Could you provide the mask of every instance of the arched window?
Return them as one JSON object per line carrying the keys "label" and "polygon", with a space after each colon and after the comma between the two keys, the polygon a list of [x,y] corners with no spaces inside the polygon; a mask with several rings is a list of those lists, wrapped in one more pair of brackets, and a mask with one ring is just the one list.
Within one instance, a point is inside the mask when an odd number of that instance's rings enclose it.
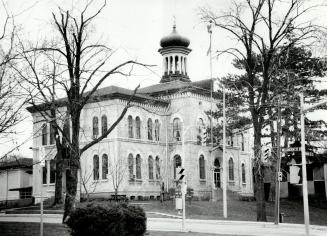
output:
{"label": "arched window", "polygon": [[173,136],[176,141],[181,141],[181,134],[182,126],[181,122],[179,118],[174,118],[173,123]]}
{"label": "arched window", "polygon": [[152,123],[152,119],[150,117],[147,122],[148,130],[148,140],[153,140],[152,131],[153,127]]}
{"label": "arched window", "polygon": [[92,121],[93,127],[93,138],[94,138],[98,137],[99,133],[99,126],[98,117],[93,117],[93,123]]}
{"label": "arched window", "polygon": [[243,162],[241,166],[242,172],[242,183],[246,183],[245,167],[245,165]]}
{"label": "arched window", "polygon": [[141,161],[142,162],[141,158],[139,154],[137,154],[136,157],[136,179],[140,179],[142,178],[141,171],[141,163],[142,165]]}
{"label": "arched window", "polygon": [[220,167],[220,163],[217,157],[214,161],[214,164],[215,168],[219,169]]}
{"label": "arched window", "polygon": [[135,120],[136,122],[136,138],[139,139],[141,138],[141,121],[139,117],[137,116]]}
{"label": "arched window", "polygon": [[48,132],[47,128],[47,124],[44,124],[42,128],[42,145],[47,145],[47,136]]}
{"label": "arched window", "polygon": [[129,175],[129,179],[132,180],[134,179],[134,159],[132,154],[130,154],[128,155],[128,159]]}
{"label": "arched window", "polygon": [[50,160],[50,184],[51,184],[55,183],[56,177],[56,165],[55,160],[51,159],[53,160]]}
{"label": "arched window", "polygon": [[70,120],[68,119],[66,119],[63,129],[64,134],[65,132],[66,138],[70,140]]}
{"label": "arched window", "polygon": [[182,161],[180,156],[179,155],[175,155],[174,158],[174,179],[176,179],[176,169],[177,167],[181,167],[182,165]]}
{"label": "arched window", "polygon": [[133,132],[133,119],[131,115],[129,115],[128,118],[128,136],[129,138],[133,138],[134,137]]}
{"label": "arched window", "polygon": [[159,141],[159,136],[160,126],[159,121],[157,118],[155,121],[155,141]]}
{"label": "arched window", "polygon": [[153,164],[153,158],[151,155],[148,157],[148,161],[149,175],[149,179],[152,180],[154,179],[153,170],[154,169],[153,166],[154,162]]}
{"label": "arched window", "polygon": [[99,180],[99,157],[98,155],[94,155],[93,160],[93,179],[95,180]]}
{"label": "arched window", "polygon": [[107,154],[103,154],[102,159],[102,179],[107,179],[108,171],[108,156]]}
{"label": "arched window", "polygon": [[244,151],[244,136],[245,135],[241,134],[241,150]]}
{"label": "arched window", "polygon": [[205,141],[201,139],[203,138],[204,128],[204,122],[202,118],[199,118],[198,121],[197,125],[198,129],[197,139],[197,143],[198,145],[202,144],[202,140],[203,142]]}
{"label": "arched window", "polygon": [[159,179],[160,177],[160,161],[159,156],[156,156],[156,161],[155,159],[156,167],[156,179]]}
{"label": "arched window", "polygon": [[230,158],[228,163],[229,165],[229,180],[233,181],[234,179],[234,165],[233,160],[234,159]]}
{"label": "arched window", "polygon": [[50,145],[55,143],[55,132],[54,128],[52,124],[50,124]]}
{"label": "arched window", "polygon": [[107,116],[105,115],[104,114],[101,118],[101,123],[102,131],[102,135],[104,135],[105,131],[106,133],[108,129]]}
{"label": "arched window", "polygon": [[219,158],[215,158],[214,163],[214,183],[216,188],[220,188],[221,184],[220,175],[220,163],[218,159]]}
{"label": "arched window", "polygon": [[206,178],[205,173],[205,160],[203,155],[200,155],[199,162],[200,179],[202,179],[202,180]]}

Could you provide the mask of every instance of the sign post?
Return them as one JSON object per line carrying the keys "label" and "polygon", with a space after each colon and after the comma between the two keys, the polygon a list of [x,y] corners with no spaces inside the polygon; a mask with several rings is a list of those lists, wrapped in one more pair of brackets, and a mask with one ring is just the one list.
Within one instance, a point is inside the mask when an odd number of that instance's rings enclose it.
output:
{"label": "sign post", "polygon": [[41,147],[39,152],[40,168],[40,236],[43,236],[43,168],[45,165],[45,152],[44,147]]}
{"label": "sign post", "polygon": [[305,146],[305,131],[304,108],[304,99],[303,94],[300,95],[301,109],[301,147],[302,167],[302,177],[303,197],[304,217],[305,226],[306,236],[309,236],[310,232],[309,227],[309,216],[308,197],[307,183],[306,166]]}
{"label": "sign post", "polygon": [[[181,199],[182,207],[181,205],[182,211],[182,231],[185,232],[185,198],[187,187],[184,177],[185,177],[184,173],[185,169],[181,167],[177,167],[176,170],[176,175],[177,173],[176,179],[178,184],[180,188],[181,195]],[[180,207],[180,200],[177,200],[176,198],[176,209],[179,209]]]}
{"label": "sign post", "polygon": [[183,181],[181,186],[182,200],[183,215],[182,216],[182,231],[185,232],[185,221],[186,215],[185,217],[186,211],[185,213],[186,208],[185,210],[186,207],[185,202],[185,198],[187,186],[185,182],[186,181]]}
{"label": "sign post", "polygon": [[280,146],[281,132],[281,102],[279,97],[278,99],[278,111],[277,130],[277,147],[276,151],[277,153],[276,158],[277,156],[276,168],[275,187],[275,224],[278,224],[280,220],[279,217],[280,209],[280,184],[281,178],[279,177],[281,165],[281,150]]}

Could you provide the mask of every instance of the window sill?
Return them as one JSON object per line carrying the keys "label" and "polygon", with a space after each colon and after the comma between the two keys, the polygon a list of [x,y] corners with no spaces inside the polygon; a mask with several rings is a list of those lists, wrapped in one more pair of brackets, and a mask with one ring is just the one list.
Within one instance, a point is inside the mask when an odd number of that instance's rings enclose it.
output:
{"label": "window sill", "polygon": [[243,186],[246,186],[246,183],[242,183]]}
{"label": "window sill", "polygon": [[235,181],[233,179],[232,181],[230,180],[228,181],[229,185],[234,186],[235,185]]}
{"label": "window sill", "polygon": [[47,144],[43,145],[43,144],[40,146],[48,148],[53,147],[55,147],[55,144]]}
{"label": "window sill", "polygon": [[43,185],[43,187],[48,187],[55,186],[55,183],[48,183],[50,184],[46,183],[41,185]]}
{"label": "window sill", "polygon": [[204,179],[200,179],[200,182],[206,182],[208,180]]}

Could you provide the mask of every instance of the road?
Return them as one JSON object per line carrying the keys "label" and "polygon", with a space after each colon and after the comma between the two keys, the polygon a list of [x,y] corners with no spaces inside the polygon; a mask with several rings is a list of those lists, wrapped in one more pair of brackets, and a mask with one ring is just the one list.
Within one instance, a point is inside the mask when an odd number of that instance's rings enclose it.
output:
{"label": "road", "polygon": [[[187,219],[185,225],[186,231],[206,233],[212,233],[230,235],[252,235],[259,236],[263,235],[294,236],[298,236],[305,235],[304,225],[296,224],[289,224],[283,223],[275,226],[273,223],[261,222],[237,221],[203,220]],[[181,231],[181,219],[161,218],[148,218],[147,223],[147,229],[151,231]],[[40,218],[39,214],[9,214],[11,215],[0,214],[0,221],[7,222],[40,222]],[[327,236],[327,226],[320,226],[312,225],[311,227],[310,236]],[[62,215],[54,214],[47,214],[44,218],[44,223],[61,223]]]}

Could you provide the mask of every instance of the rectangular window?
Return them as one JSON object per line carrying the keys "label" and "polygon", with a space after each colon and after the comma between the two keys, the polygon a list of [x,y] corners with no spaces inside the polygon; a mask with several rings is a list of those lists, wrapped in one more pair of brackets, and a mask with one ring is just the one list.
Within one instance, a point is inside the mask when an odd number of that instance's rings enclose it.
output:
{"label": "rectangular window", "polygon": [[44,124],[42,128],[42,145],[47,145],[47,134],[48,136],[47,124]]}
{"label": "rectangular window", "polygon": [[56,165],[55,160],[50,160],[50,184],[56,183],[55,182],[56,178]]}
{"label": "rectangular window", "polygon": [[55,134],[53,125],[50,124],[50,145],[55,143]]}
{"label": "rectangular window", "polygon": [[43,181],[42,179],[43,184],[47,184],[47,167],[48,161],[45,161],[45,166],[42,167],[43,173],[42,172],[42,177]]}

